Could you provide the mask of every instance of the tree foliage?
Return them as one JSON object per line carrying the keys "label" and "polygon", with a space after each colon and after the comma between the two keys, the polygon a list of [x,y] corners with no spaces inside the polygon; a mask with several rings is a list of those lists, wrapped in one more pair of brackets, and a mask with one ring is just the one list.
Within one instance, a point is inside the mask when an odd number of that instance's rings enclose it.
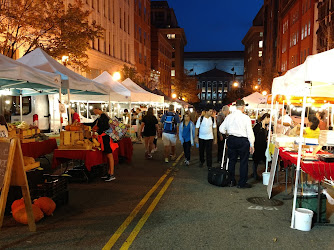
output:
{"label": "tree foliage", "polygon": [[74,66],[78,66],[82,69],[87,69],[87,61],[88,57],[86,52],[90,47],[89,42],[102,36],[103,32],[103,28],[94,21],[90,23],[88,19],[90,11],[85,10],[81,0],[76,0],[67,6],[60,0],[0,0],[0,32],[2,37],[0,39],[0,52],[9,57],[13,58],[19,49],[23,51],[24,55],[38,47],[40,47],[53,57],[59,59],[64,55],[68,56],[67,64]]}
{"label": "tree foliage", "polygon": [[138,84],[140,84],[139,81],[138,74],[135,68],[134,67],[130,67],[124,64],[122,69],[121,72],[121,80],[123,81],[128,78],[132,80],[134,82]]}
{"label": "tree foliage", "polygon": [[178,79],[176,77],[174,81],[175,93],[176,93],[178,97],[183,98],[183,97],[189,102],[194,103],[199,101],[198,96],[199,91],[197,88],[197,80],[194,76],[190,76],[189,71],[185,70],[184,74]]}

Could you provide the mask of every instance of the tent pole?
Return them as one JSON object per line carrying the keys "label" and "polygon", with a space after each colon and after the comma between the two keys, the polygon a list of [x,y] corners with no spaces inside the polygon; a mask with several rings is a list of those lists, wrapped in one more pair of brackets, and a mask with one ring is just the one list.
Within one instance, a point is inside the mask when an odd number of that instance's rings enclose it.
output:
{"label": "tent pole", "polygon": [[295,183],[294,190],[293,207],[292,211],[291,228],[294,228],[295,225],[294,224],[295,215],[296,203],[297,196],[298,186],[300,171],[301,155],[303,141],[303,136],[305,116],[306,97],[306,93],[304,93],[303,102],[303,106],[301,119],[301,123],[299,141],[298,154],[296,170]]}
{"label": "tent pole", "polygon": [[22,102],[22,91],[20,94],[20,117],[21,123],[23,121],[23,117]]}
{"label": "tent pole", "polygon": [[[62,114],[59,109],[60,119],[60,125],[59,132],[63,131],[62,130]],[[59,106],[61,103],[61,88],[59,88]]]}
{"label": "tent pole", "polygon": [[68,105],[69,119],[68,123],[69,125],[72,124],[71,110],[70,95],[70,89],[67,89],[68,95]]}
{"label": "tent pole", "polygon": [[109,109],[109,117],[112,117],[111,112],[111,95],[110,97],[111,93],[109,93],[109,101],[108,103],[109,107],[108,105]]}
{"label": "tent pole", "polygon": [[[52,129],[52,124],[53,126],[53,133],[56,134],[56,130],[55,127],[56,129],[55,124],[55,111],[56,111],[55,107],[56,109],[55,104],[55,98],[51,99],[53,100],[53,106],[52,104],[53,110],[53,115],[52,120],[51,131]],[[55,95],[52,96],[55,97]],[[50,121],[51,123],[51,120]]]}
{"label": "tent pole", "polygon": [[87,101],[87,108],[86,112],[87,116],[87,119],[89,119],[89,101]]}
{"label": "tent pole", "polygon": [[[268,152],[269,150],[270,141],[271,133],[272,120],[273,114],[273,104],[274,94],[272,94],[271,107],[270,117],[269,128],[268,134],[267,147]],[[269,171],[268,170],[268,159],[266,156],[266,167],[265,172]]]}

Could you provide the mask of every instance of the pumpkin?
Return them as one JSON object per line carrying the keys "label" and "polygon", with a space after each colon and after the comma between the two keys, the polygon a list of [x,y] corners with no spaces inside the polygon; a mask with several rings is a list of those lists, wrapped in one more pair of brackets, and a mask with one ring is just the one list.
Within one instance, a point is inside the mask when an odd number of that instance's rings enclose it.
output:
{"label": "pumpkin", "polygon": [[11,208],[13,214],[15,211],[23,206],[23,207],[25,206],[24,199],[22,198],[17,200],[16,200],[12,203]]}
{"label": "pumpkin", "polygon": [[[28,220],[26,211],[25,206],[23,206],[19,208],[14,212],[12,214],[14,219],[18,222],[22,224],[28,224]],[[44,216],[44,215],[40,208],[37,206],[33,204],[32,207],[33,214],[35,221],[36,222],[40,221]]]}
{"label": "pumpkin", "polygon": [[66,131],[70,131],[71,126],[70,125],[66,125],[65,128]]}
{"label": "pumpkin", "polygon": [[56,205],[54,201],[51,198],[47,197],[41,197],[34,201],[34,205],[38,206],[42,211],[44,213],[49,216],[52,215],[56,207]]}
{"label": "pumpkin", "polygon": [[80,130],[80,126],[71,126],[70,129],[70,131],[79,131]]}

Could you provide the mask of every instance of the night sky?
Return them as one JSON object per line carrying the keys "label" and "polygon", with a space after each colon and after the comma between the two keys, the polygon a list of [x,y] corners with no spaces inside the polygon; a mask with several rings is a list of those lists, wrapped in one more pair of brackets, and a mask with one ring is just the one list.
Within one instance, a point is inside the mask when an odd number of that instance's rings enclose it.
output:
{"label": "night sky", "polygon": [[241,41],[246,34],[248,30],[252,25],[253,20],[263,4],[263,0],[168,0],[169,6],[174,9],[180,27],[184,28],[188,43],[184,51],[221,51],[244,50],[244,46],[242,45]]}

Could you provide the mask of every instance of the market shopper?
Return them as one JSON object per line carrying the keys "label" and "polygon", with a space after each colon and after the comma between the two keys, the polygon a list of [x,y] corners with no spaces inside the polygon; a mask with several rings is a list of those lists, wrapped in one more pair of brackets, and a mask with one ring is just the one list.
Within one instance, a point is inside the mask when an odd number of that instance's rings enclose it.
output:
{"label": "market shopper", "polygon": [[311,114],[308,118],[309,122],[309,126],[304,129],[304,138],[319,138],[320,132],[319,124],[319,120],[316,116],[312,115]]}
{"label": "market shopper", "polygon": [[187,112],[185,112],[183,119],[179,127],[179,138],[183,146],[185,158],[185,165],[189,166],[190,162],[191,148],[191,146],[194,146],[195,134],[195,126],[193,122],[192,122],[190,118],[190,114]]}
{"label": "market shopper", "polygon": [[172,160],[176,158],[175,150],[176,140],[176,135],[178,131],[178,126],[177,126],[180,122],[179,116],[178,114],[174,112],[174,105],[170,105],[169,107],[169,111],[165,114],[162,117],[160,121],[163,125],[163,129],[162,138],[164,146],[164,151],[165,163],[169,163],[169,153],[172,159]]}
{"label": "market shopper", "polygon": [[286,134],[288,133],[293,121],[292,122],[292,118],[287,114],[287,112],[286,108],[282,108],[284,109],[281,109],[280,114],[284,114],[283,115],[278,121],[278,124],[281,128],[282,134]]}
{"label": "market shopper", "polygon": [[327,130],[328,128],[327,129],[327,124],[325,116],[325,112],[321,111],[323,112],[317,112],[316,115],[317,119],[318,117],[319,123],[319,129],[322,130]]}
{"label": "market shopper", "polygon": [[72,122],[72,124],[80,123],[80,117],[78,113],[73,109],[71,109],[71,114],[72,118],[71,116]]}
{"label": "market shopper", "polygon": [[141,124],[141,131],[143,131],[143,134],[145,142],[145,158],[147,159],[151,159],[152,157],[152,151],[154,148],[153,142],[156,135],[158,131],[158,121],[156,117],[154,116],[152,107],[149,107],[147,113],[142,119]]}
{"label": "market shopper", "polygon": [[[226,138],[226,135],[222,134],[218,129],[217,131],[217,141],[218,147],[217,162],[221,163],[223,154],[224,146],[224,142]],[[218,114],[217,117],[217,127],[219,128],[222,123],[225,119],[226,117],[229,113],[229,107],[226,105],[222,107],[222,108]]]}
{"label": "market shopper", "polygon": [[268,125],[270,120],[270,114],[266,113],[260,117],[258,122],[253,128],[253,130],[255,138],[254,146],[253,161],[253,170],[252,177],[259,181],[260,177],[257,172],[257,169],[258,165],[261,161],[266,162],[266,158],[265,153],[267,146],[268,129]]}
{"label": "market shopper", "polygon": [[205,160],[204,154],[206,153],[206,164],[208,168],[212,168],[212,144],[217,144],[217,127],[215,118],[212,115],[214,110],[210,107],[206,107],[204,110],[204,116],[199,117],[196,124],[196,129],[195,142],[200,144],[199,145],[199,149],[200,161],[199,168],[203,167]]}
{"label": "market shopper", "polygon": [[98,134],[98,141],[101,145],[101,149],[106,155],[108,159],[108,175],[101,178],[104,178],[106,182],[112,181],[116,179],[114,175],[114,160],[112,152],[117,148],[118,148],[118,144],[113,142],[110,136],[104,132],[110,128],[109,123],[109,118],[101,109],[98,105],[97,105],[93,107],[93,111],[95,115],[99,115],[97,119],[92,123],[84,124],[92,127],[92,130],[97,132]]}
{"label": "market shopper", "polygon": [[137,108],[136,111],[136,119],[135,124],[137,128],[136,135],[137,133],[138,143],[142,143],[141,138],[141,132],[142,132],[140,124],[141,124],[142,119],[143,115],[142,117],[142,112],[140,108]]}
{"label": "market shopper", "polygon": [[239,155],[240,157],[240,177],[237,188],[249,188],[252,186],[247,183],[248,169],[248,162],[249,154],[254,152],[254,140],[255,140],[250,117],[244,114],[243,113],[245,109],[245,104],[243,100],[236,100],[236,106],[237,110],[232,113],[233,114],[228,115],[218,130],[223,134],[228,134],[228,138],[227,142],[229,163],[228,168],[231,178],[231,186],[236,186],[235,173],[235,166],[237,162]]}

